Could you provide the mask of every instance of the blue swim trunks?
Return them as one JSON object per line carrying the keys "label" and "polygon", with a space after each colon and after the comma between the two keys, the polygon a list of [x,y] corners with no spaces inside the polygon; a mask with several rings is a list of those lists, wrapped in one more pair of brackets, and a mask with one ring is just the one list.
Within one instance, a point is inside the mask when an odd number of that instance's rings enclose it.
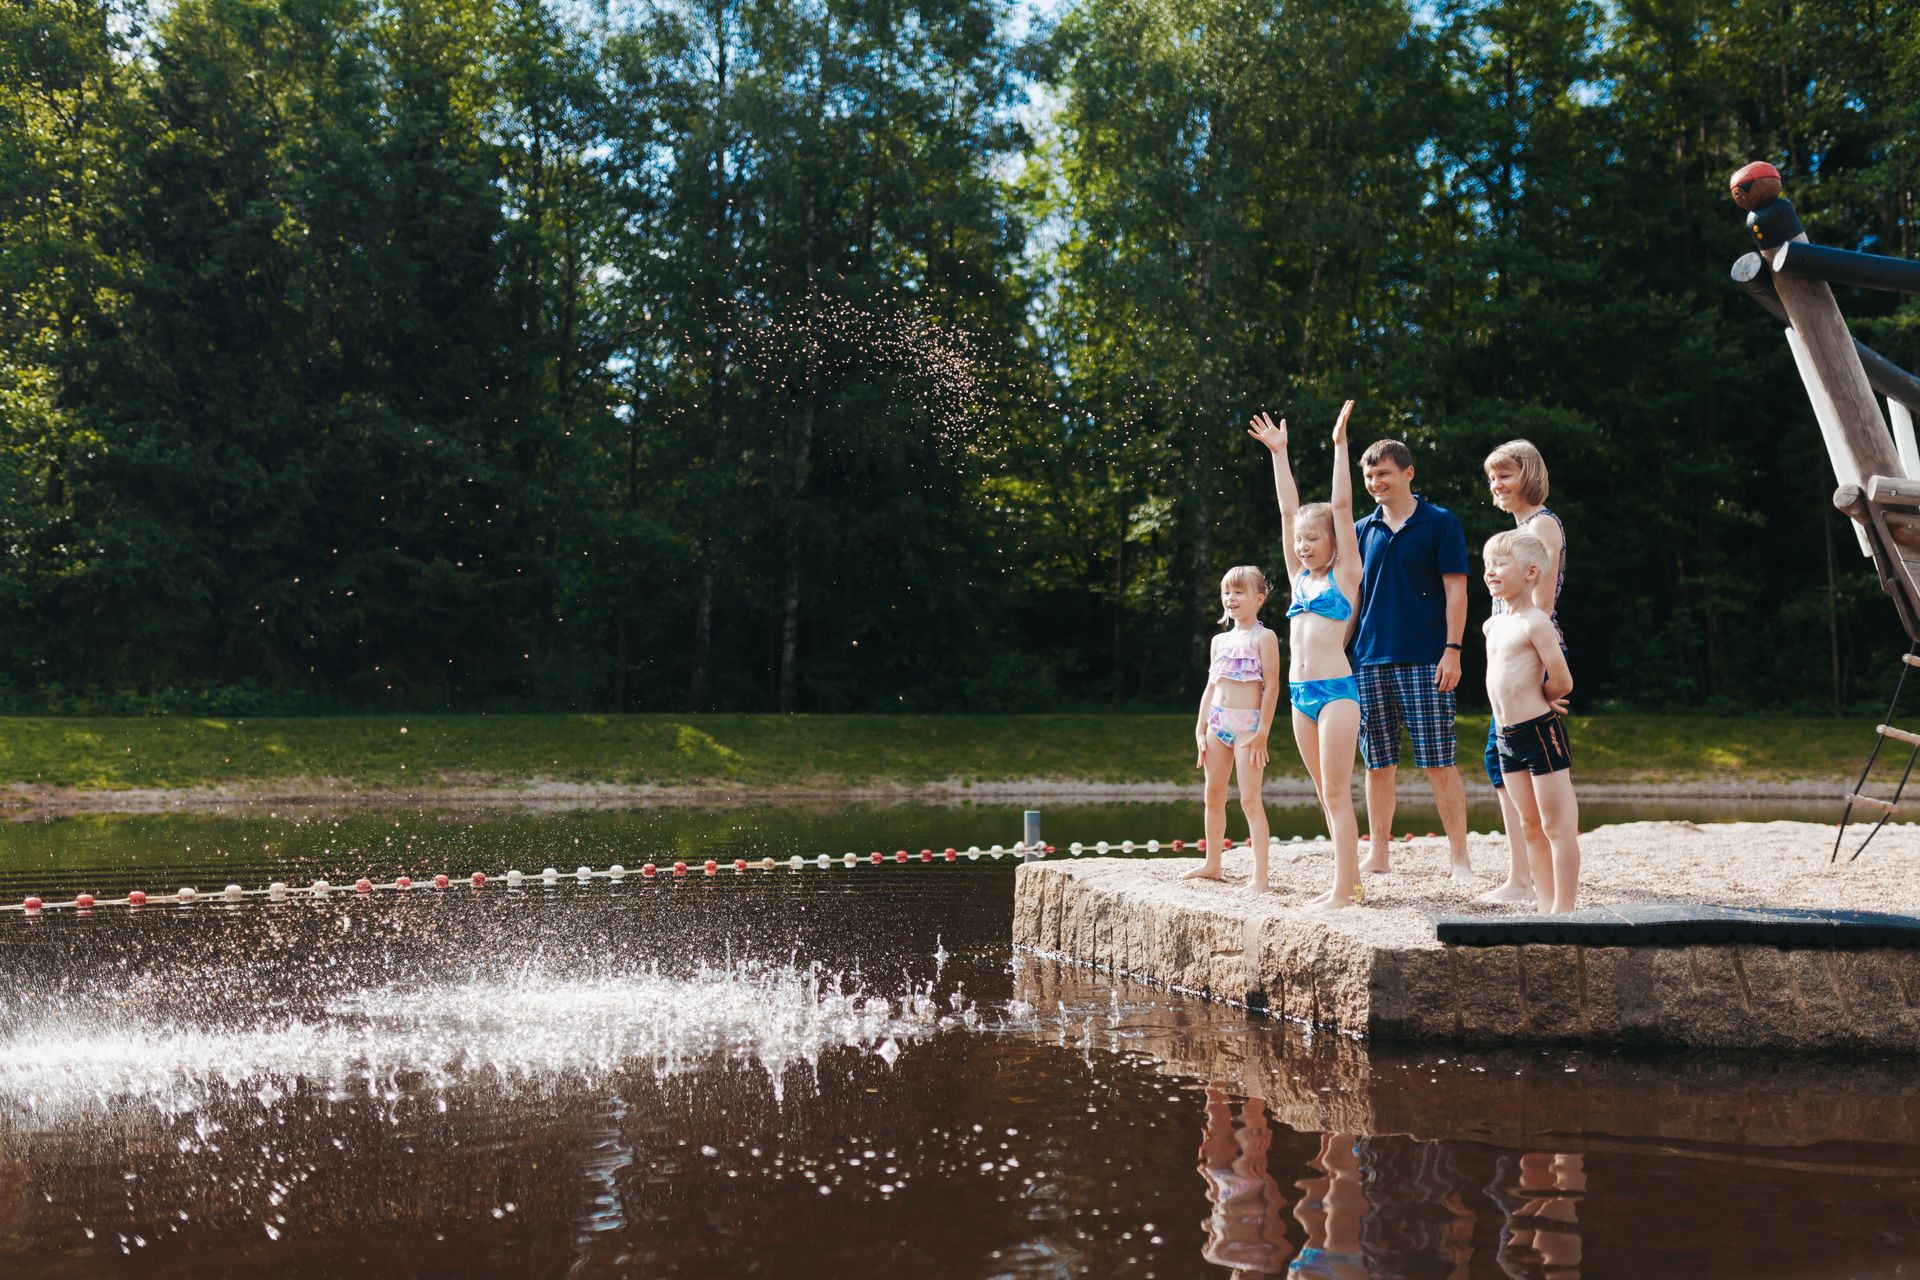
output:
{"label": "blue swim trunks", "polygon": [[1293,707],[1317,722],[1324,707],[1335,701],[1350,700],[1359,705],[1360,699],[1358,684],[1352,675],[1333,678],[1290,682],[1290,701]]}

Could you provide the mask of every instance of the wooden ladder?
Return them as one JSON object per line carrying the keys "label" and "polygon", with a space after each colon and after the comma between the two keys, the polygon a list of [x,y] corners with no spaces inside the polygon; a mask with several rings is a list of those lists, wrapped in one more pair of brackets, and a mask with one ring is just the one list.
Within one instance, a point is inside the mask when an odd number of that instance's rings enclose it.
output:
{"label": "wooden ladder", "polygon": [[[1847,794],[1830,863],[1836,861],[1853,810],[1857,806],[1877,811],[1879,818],[1848,860],[1855,860],[1892,816],[1901,811],[1901,797],[1920,757],[1920,734],[1895,727],[1889,723],[1881,723],[1876,726],[1876,741],[1854,789]],[[1891,797],[1885,798],[1866,794],[1864,788],[1882,747],[1889,740],[1911,747],[1908,760]],[[1894,719],[1908,670],[1920,666],[1920,652],[1911,651],[1902,657],[1902,669],[1887,715],[1888,722]]]}

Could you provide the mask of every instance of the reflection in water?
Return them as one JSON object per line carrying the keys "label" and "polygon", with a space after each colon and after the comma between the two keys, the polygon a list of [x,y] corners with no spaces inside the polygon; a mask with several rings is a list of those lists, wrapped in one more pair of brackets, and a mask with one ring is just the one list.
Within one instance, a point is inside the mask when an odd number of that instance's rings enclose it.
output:
{"label": "reflection in water", "polygon": [[1355,1144],[1369,1205],[1363,1238],[1375,1274],[1384,1277],[1465,1277],[1472,1257],[1474,1216],[1464,1203],[1459,1143],[1420,1140],[1392,1134],[1359,1139]]}
{"label": "reflection in water", "polygon": [[1207,1242],[1202,1254],[1208,1261],[1246,1274],[1263,1275],[1283,1273],[1293,1252],[1283,1219],[1286,1201],[1267,1164],[1272,1137],[1266,1120],[1264,1099],[1250,1097],[1242,1104],[1239,1125],[1235,1125],[1227,1097],[1216,1083],[1206,1089],[1206,1122],[1199,1154],[1199,1167],[1213,1209],[1206,1223]]}
{"label": "reflection in water", "polygon": [[[1264,1098],[1250,1097],[1241,1102],[1237,1125],[1230,1095],[1217,1082],[1207,1085],[1199,1167],[1212,1208],[1200,1256],[1238,1277],[1281,1274],[1337,1280],[1431,1277],[1464,1280],[1473,1274],[1475,1216],[1464,1201],[1459,1173],[1460,1144],[1338,1132],[1311,1135],[1318,1147],[1307,1163],[1293,1215],[1305,1237],[1297,1256],[1285,1220],[1286,1199],[1268,1164],[1274,1141]],[[1582,1249],[1576,1204],[1586,1191],[1584,1157],[1579,1153],[1499,1155],[1493,1183],[1486,1190],[1504,1216],[1496,1258],[1502,1273],[1518,1280],[1579,1280]]]}
{"label": "reflection in water", "polygon": [[1577,1153],[1536,1153],[1501,1157],[1488,1192],[1507,1216],[1501,1232],[1498,1259],[1504,1273],[1519,1280],[1579,1280],[1583,1253],[1577,1205],[1586,1192],[1585,1156]]}
{"label": "reflection in water", "polygon": [[1365,1280],[1369,1273],[1363,1253],[1361,1234],[1365,1205],[1359,1168],[1360,1149],[1357,1136],[1349,1133],[1319,1134],[1317,1152],[1310,1163],[1315,1172],[1298,1183],[1304,1192],[1294,1214],[1306,1231],[1307,1241],[1290,1270],[1292,1274],[1335,1280]]}

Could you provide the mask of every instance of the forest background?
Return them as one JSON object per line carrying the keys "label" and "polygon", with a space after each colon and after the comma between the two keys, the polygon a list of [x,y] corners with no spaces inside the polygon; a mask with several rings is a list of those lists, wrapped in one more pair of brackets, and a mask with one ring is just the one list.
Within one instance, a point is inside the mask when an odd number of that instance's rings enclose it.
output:
{"label": "forest background", "polygon": [[[1458,512],[1474,545],[1499,527],[1477,465],[1492,444],[1527,435],[1547,454],[1571,545],[1564,614],[1583,706],[1824,709],[1884,697],[1906,640],[1830,498],[1833,480],[1779,329],[1726,279],[1745,239],[1725,178],[1750,158],[1776,162],[1815,241],[1912,257],[1920,144],[1920,7],[1894,0],[1560,2],[1112,0],[1031,9],[988,0],[686,0],[572,5],[522,0],[10,0],[0,22],[0,706],[16,711],[618,710],[981,711],[1184,707],[1197,691],[1224,567],[1282,562],[1265,453],[1242,433],[1257,408],[1289,415],[1307,493],[1325,489],[1326,429],[1341,398],[1358,397],[1355,438],[1403,437],[1418,454],[1418,490]],[[1905,367],[1920,365],[1920,305],[1841,291],[1856,334]]]}

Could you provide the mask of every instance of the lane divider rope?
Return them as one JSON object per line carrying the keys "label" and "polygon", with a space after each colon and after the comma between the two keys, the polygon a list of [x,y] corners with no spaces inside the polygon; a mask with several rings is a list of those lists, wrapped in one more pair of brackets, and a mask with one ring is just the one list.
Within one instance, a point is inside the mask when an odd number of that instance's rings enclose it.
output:
{"label": "lane divider rope", "polygon": [[[622,881],[634,876],[646,882],[686,879],[698,872],[702,878],[716,877],[724,870],[739,874],[754,870],[801,869],[943,862],[1012,856],[1038,860],[1057,852],[1056,846],[1016,843],[1011,846],[923,849],[916,856],[902,849],[889,856],[875,850],[864,857],[853,853],[729,860],[708,859],[695,865],[678,859],[666,867],[650,861],[631,871],[620,863],[601,869],[582,866],[567,874],[551,866],[534,875],[514,869],[492,876],[477,870],[461,880],[476,891],[498,883],[516,889],[532,881],[548,887],[567,879],[581,884],[598,879]],[[363,876],[348,886],[319,878],[302,887],[276,881],[263,888],[250,889],[232,883],[216,894],[185,885],[172,893],[152,894],[136,889],[121,897],[102,897],[86,892],[65,900],[49,900],[29,894],[19,903],[0,904],[0,911],[37,916],[43,912],[67,909],[85,913],[97,907],[190,904],[201,901],[325,899],[339,893],[369,894],[378,891],[407,891],[417,887],[444,890],[454,886],[455,878],[441,872],[420,883],[406,874],[380,883]],[[1072,842],[1067,848],[1070,855],[1194,850],[1206,852],[1206,840]],[[1269,848],[1309,841],[1298,834],[1287,840],[1271,836]],[[1228,850],[1248,844],[1228,838],[1222,844]],[[1327,843],[1325,834],[1312,836],[1311,843]],[[1415,839],[1408,832],[1401,839]]]}

